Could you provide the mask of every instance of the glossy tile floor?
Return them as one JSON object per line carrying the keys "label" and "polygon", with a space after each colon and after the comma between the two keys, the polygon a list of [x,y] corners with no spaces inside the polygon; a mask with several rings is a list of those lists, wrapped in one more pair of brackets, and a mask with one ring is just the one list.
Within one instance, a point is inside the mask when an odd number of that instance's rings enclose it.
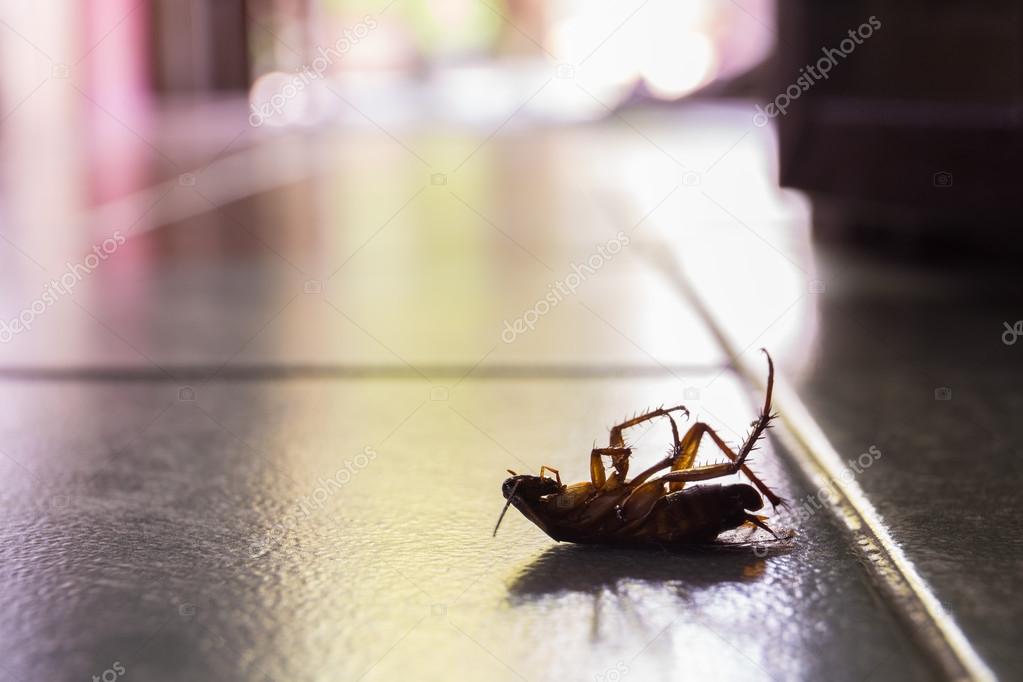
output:
{"label": "glossy tile floor", "polygon": [[1004,328],[1019,319],[1023,290],[1018,275],[1003,267],[986,264],[926,267],[848,254],[821,259],[833,292],[822,300],[822,350],[815,371],[806,378],[803,392],[838,447],[853,457],[873,446],[883,453],[875,470],[865,471],[858,479],[909,555],[992,667],[1008,680],[1018,675],[1023,663],[1015,632],[1022,608],[1015,583],[1023,565],[1023,545],[1019,531],[1019,484],[1023,479],[1020,414],[1023,398],[1018,382],[1023,373],[1023,354]]}
{"label": "glossy tile floor", "polygon": [[[932,679],[932,669],[879,599],[826,513],[807,519],[791,549],[759,557],[748,548],[686,553],[611,551],[556,545],[514,512],[492,539],[505,470],[556,465],[569,480],[585,477],[587,453],[613,423],[646,406],[682,401],[735,441],[755,415],[757,397],[728,369],[726,356],[689,304],[650,263],[651,252],[675,252],[723,319],[747,326],[748,352],[768,345],[785,374],[801,378],[846,449],[877,443],[892,457],[888,488],[871,486],[911,553],[924,555],[929,528],[916,516],[900,514],[897,462],[915,482],[919,473],[888,437],[841,407],[860,393],[833,380],[829,364],[811,365],[832,323],[819,282],[834,280],[808,247],[806,202],[772,188],[771,139],[740,110],[720,108],[661,114],[629,112],[628,119],[583,127],[507,131],[499,136],[403,132],[400,144],[388,135],[326,132],[216,145],[181,177],[154,162],[152,188],[93,204],[72,197],[41,212],[9,204],[0,254],[4,275],[0,320],[15,318],[116,230],[128,237],[100,264],[0,345],[2,510],[0,675],[13,680],[89,679],[119,663],[131,679],[598,679]],[[993,609],[1005,582],[965,580],[978,563],[931,556],[929,575],[958,609],[970,594]],[[809,493],[776,444],[757,455],[757,470],[791,500]],[[972,613],[962,613],[968,633],[1004,672],[1018,662],[1004,637]],[[668,430],[657,424],[631,436],[643,463],[662,456]],[[35,231],[54,215],[68,217],[66,233]],[[923,517],[939,512],[921,491],[911,509]],[[998,608],[1001,627],[1019,615],[1010,598]],[[1018,552],[998,564],[1011,570]]]}

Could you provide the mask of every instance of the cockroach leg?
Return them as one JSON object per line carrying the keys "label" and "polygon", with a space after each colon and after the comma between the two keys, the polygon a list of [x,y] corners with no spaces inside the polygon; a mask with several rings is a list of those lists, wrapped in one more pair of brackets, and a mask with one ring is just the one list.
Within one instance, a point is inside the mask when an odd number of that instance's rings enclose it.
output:
{"label": "cockroach leg", "polygon": [[688,417],[689,411],[684,405],[678,405],[667,409],[661,408],[656,409],[623,422],[613,427],[610,432],[609,443],[612,448],[617,447],[625,447],[622,431],[627,428],[632,427],[660,416],[668,416],[671,412],[678,411],[683,411]]}
{"label": "cockroach leg", "polygon": [[[691,469],[694,465],[700,442],[704,434],[708,435],[722,453],[734,463],[739,457],[707,423],[697,422],[686,433],[678,450],[678,454],[672,464],[671,471],[683,471]],[[782,498],[769,489],[744,463],[740,468],[743,473],[766,498],[775,506],[782,502]],[[668,487],[673,491],[681,490],[684,486],[685,481],[672,482]],[[751,449],[753,443],[744,443],[742,450]],[[758,438],[760,434],[755,431],[750,435],[750,439]]]}
{"label": "cockroach leg", "polygon": [[670,423],[673,439],[673,447],[672,449],[673,457],[677,457],[680,451],[681,446],[678,427],[673,417],[670,415],[666,415]]}
{"label": "cockroach leg", "polygon": [[672,471],[663,475],[658,481],[666,483],[703,481],[735,474],[742,470],[746,453],[741,454],[734,462],[714,464],[696,467],[680,471]]}
{"label": "cockroach leg", "polygon": [[[761,349],[767,358],[768,372],[764,407],[758,419],[754,422],[752,430],[736,454],[710,426],[701,422],[695,423],[687,432],[679,444],[676,432],[675,460],[672,464],[672,471],[685,471],[693,468],[701,439],[705,433],[710,436],[716,445],[733,463],[738,462],[739,468],[755,486],[775,507],[782,503],[783,499],[768,488],[744,463],[745,459],[752,450],[755,444],[768,428],[772,417],[771,412],[774,378],[774,364],[766,350]],[[686,481],[681,479],[669,484],[669,490],[673,491],[682,490]]]}
{"label": "cockroach leg", "polygon": [[775,539],[780,539],[778,535],[769,527],[763,522],[763,518],[758,515],[746,513],[745,517],[747,522],[770,533]]}
{"label": "cockroach leg", "polygon": [[652,467],[635,478],[629,485],[634,487],[627,497],[620,503],[618,512],[619,518],[636,518],[635,510],[640,509],[645,513],[659,497],[663,496],[665,483],[672,484],[708,480],[735,474],[742,469],[742,461],[737,460],[729,463],[722,463],[671,471],[652,481],[641,482],[660,469],[666,468],[672,461],[668,459]]}
{"label": "cockroach leg", "polygon": [[599,490],[605,485],[606,477],[601,455],[603,449],[595,449],[591,450],[590,461],[590,478],[595,490]]}
{"label": "cockroach leg", "polygon": [[540,468],[539,477],[544,478],[545,472],[549,472],[554,474],[558,485],[562,487],[562,483],[560,477],[560,472],[556,469],[547,465],[542,465]]}
{"label": "cockroach leg", "polygon": [[606,482],[606,475],[602,460],[603,455],[611,458],[612,466],[615,470],[619,482],[624,482],[628,472],[628,464],[632,449],[623,447],[610,447],[608,448],[596,448],[591,451],[590,464],[591,481],[597,490],[603,488]]}

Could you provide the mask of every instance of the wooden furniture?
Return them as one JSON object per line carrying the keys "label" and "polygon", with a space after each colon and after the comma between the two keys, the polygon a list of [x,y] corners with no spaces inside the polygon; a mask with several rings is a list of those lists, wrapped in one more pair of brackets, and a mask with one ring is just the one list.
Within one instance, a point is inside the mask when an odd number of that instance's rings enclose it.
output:
{"label": "wooden furniture", "polygon": [[780,0],[779,7],[777,64],[774,92],[779,95],[800,76],[800,69],[816,63],[826,49],[838,48],[849,32],[874,17],[881,27],[790,105],[787,115],[778,116],[782,184],[809,192],[817,209],[819,234],[840,234],[874,228],[885,231],[926,230],[967,227],[987,241],[994,234],[999,245],[1013,241],[1023,206],[1021,145],[1023,118],[1023,5],[1014,0],[992,0],[982,3],[927,2],[923,0],[894,3],[869,0],[841,3]]}

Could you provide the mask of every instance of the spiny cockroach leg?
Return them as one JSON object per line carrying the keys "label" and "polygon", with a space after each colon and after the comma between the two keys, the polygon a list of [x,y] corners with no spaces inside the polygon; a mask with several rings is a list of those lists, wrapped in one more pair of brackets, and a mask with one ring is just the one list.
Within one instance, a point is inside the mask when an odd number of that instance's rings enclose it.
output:
{"label": "spiny cockroach leg", "polygon": [[[766,350],[761,349],[767,358],[768,366],[768,373],[763,410],[757,420],[753,421],[753,429],[736,454],[711,427],[699,421],[688,430],[681,443],[676,442],[676,458],[672,465],[672,471],[685,471],[693,468],[700,441],[705,433],[710,436],[719,449],[734,463],[738,462],[741,470],[774,507],[783,502],[782,498],[769,489],[744,463],[756,443],[769,427],[772,418],[771,409],[773,395],[774,373],[773,362]],[[681,490],[685,483],[684,479],[669,484],[669,489],[673,491]]]}
{"label": "spiny cockroach leg", "polygon": [[[688,417],[689,411],[684,405],[678,405],[667,409],[659,408],[625,421],[613,427],[610,433],[610,447],[593,449],[591,453],[591,481],[597,489],[605,487],[605,473],[600,457],[609,456],[612,460],[612,465],[617,474],[618,483],[624,483],[627,476],[631,449],[624,446],[623,430],[660,416],[667,416],[671,423],[676,442],[678,438],[677,426],[670,412],[683,411]],[[663,461],[640,475],[633,483],[638,483],[647,478],[653,473],[667,466]]]}
{"label": "spiny cockroach leg", "polygon": [[597,490],[603,488],[606,482],[606,475],[602,460],[603,456],[611,457],[612,466],[617,474],[618,482],[624,482],[628,472],[628,466],[631,449],[623,447],[610,447],[608,448],[595,448],[591,450],[590,465],[591,481]]}
{"label": "spiny cockroach leg", "polygon": [[[738,456],[708,424],[699,421],[689,429],[680,441],[674,418],[667,416],[671,422],[674,440],[673,455],[652,466],[635,477],[631,484],[637,487],[642,484],[654,474],[663,469],[669,468],[673,471],[685,471],[693,468],[703,434],[707,434],[721,451],[734,463]],[[744,463],[740,469],[766,498],[776,507],[783,500],[763,483]],[[682,490],[686,481],[676,481],[669,484],[670,491]]]}
{"label": "spiny cockroach leg", "polygon": [[670,488],[675,483],[682,483],[708,480],[735,474],[742,469],[742,461],[738,460],[728,463],[723,463],[694,467],[684,470],[677,470],[669,472],[654,480],[641,483],[650,475],[660,469],[665,468],[670,464],[670,460],[665,460],[637,476],[630,484],[633,488],[627,497],[620,503],[618,513],[619,517],[624,519],[630,509],[638,507],[646,508],[651,506],[651,493],[657,492],[658,498],[663,492],[663,484],[668,483]]}
{"label": "spiny cockroach leg", "polygon": [[[722,453],[734,463],[739,457],[710,426],[702,422],[697,422],[686,433],[679,448],[680,453],[672,464],[671,471],[683,471],[692,469],[703,434],[708,435]],[[782,502],[782,498],[777,495],[760,480],[758,476],[744,464],[739,468],[761,493],[775,506]],[[674,491],[683,489],[684,482],[680,481],[669,484],[670,489]],[[748,448],[752,451],[752,443]],[[744,444],[743,450],[747,449]]]}
{"label": "spiny cockroach leg", "polygon": [[679,455],[681,445],[680,440],[678,427],[673,417],[669,414],[667,417],[670,423],[673,438],[672,453],[673,459]]}
{"label": "spiny cockroach leg", "polygon": [[688,417],[689,411],[684,405],[678,405],[667,409],[659,408],[625,421],[613,427],[610,432],[609,443],[611,447],[624,447],[625,445],[622,433],[624,429],[632,427],[660,416],[668,416],[671,412],[678,411],[683,411]]}

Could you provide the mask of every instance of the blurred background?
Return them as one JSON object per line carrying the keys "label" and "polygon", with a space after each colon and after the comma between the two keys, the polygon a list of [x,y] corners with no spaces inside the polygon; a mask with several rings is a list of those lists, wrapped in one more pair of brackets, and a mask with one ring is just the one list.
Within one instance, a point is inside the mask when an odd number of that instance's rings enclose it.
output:
{"label": "blurred background", "polygon": [[[1011,677],[1023,663],[1010,635],[1020,610],[1011,581],[1023,561],[1017,532],[1023,319],[1019,240],[1023,9],[1015,1],[815,4],[804,0],[211,0],[9,0],[0,5],[0,382],[7,409],[0,419],[4,514],[1,605],[19,618],[4,626],[0,678],[279,679],[451,679],[676,679],[681,672],[724,679],[910,679]],[[753,419],[766,346],[779,364],[790,440],[757,463],[796,506],[830,483],[809,464],[881,452],[843,488],[896,544],[941,612],[930,629],[906,618],[876,573],[859,567],[842,505],[800,520],[798,549],[783,555],[658,556],[564,551],[518,517],[490,539],[505,470],[557,466],[568,480],[586,477],[586,453],[614,422],[652,405],[684,403],[734,443]],[[633,436],[638,458],[656,461],[668,436],[657,423]],[[793,447],[812,429],[826,435],[826,447]]]}

